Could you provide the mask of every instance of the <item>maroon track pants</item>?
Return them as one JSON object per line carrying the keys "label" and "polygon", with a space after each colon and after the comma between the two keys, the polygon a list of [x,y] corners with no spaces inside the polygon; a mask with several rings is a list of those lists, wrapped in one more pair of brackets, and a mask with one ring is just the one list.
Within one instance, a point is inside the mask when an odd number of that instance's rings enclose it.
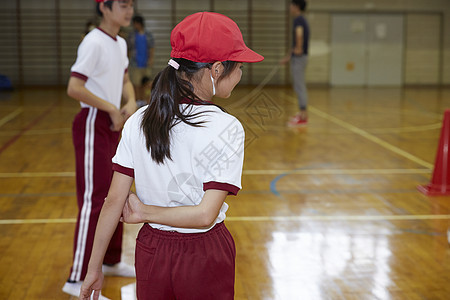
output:
{"label": "maroon track pants", "polygon": [[137,299],[142,300],[230,300],[234,299],[235,265],[235,258],[236,252],[233,238],[223,223],[219,223],[212,229],[205,233],[187,234],[157,230],[145,223],[137,236],[135,257],[137,288]]}
{"label": "maroon track pants", "polygon": [[[112,158],[115,153],[118,143],[120,133],[110,131],[111,120],[107,113],[95,108],[83,108],[75,117],[72,129],[76,160],[76,176],[77,196],[79,212],[78,214],[74,239],[74,252],[73,263],[69,280],[74,281],[84,280],[87,270],[88,263],[91,255],[95,231],[100,212],[111,183],[112,175]],[[120,222],[111,240],[103,263],[112,264],[120,262],[123,226]]]}

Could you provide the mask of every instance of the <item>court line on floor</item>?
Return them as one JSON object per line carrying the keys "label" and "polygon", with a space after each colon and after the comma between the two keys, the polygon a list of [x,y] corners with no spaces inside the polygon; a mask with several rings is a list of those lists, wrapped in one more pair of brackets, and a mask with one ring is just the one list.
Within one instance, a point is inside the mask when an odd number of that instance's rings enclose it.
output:
{"label": "court line on floor", "polygon": [[49,197],[60,197],[58,198],[65,197],[75,197],[78,195],[77,194],[74,189],[74,191],[73,192],[69,192],[51,193],[52,192],[46,193],[25,193],[21,192],[17,193],[0,193],[0,201],[2,200],[1,198],[28,198]]}
{"label": "court line on floor", "polygon": [[[310,105],[308,107],[309,111],[323,118],[344,128],[365,138],[388,150],[406,158],[424,167],[431,169],[433,168],[433,164],[427,162],[399,148],[371,134],[366,131],[346,122],[339,119]],[[291,95],[284,93],[288,98],[292,100],[296,99]]]}
{"label": "court line on floor", "polygon": [[[333,169],[329,170],[325,169],[306,169],[298,168],[300,169],[288,170],[280,170],[280,172],[271,172],[270,175],[277,175],[270,183],[270,190],[273,195],[280,197],[281,194],[277,187],[278,182],[285,177],[291,175],[354,175],[380,175],[409,174],[429,174],[433,171],[430,169],[359,169],[343,169],[345,170]],[[255,173],[247,175],[265,175],[268,173],[259,173],[255,172]],[[259,170],[253,170],[254,172]]]}
{"label": "court line on floor", "polygon": [[394,133],[392,132],[399,133],[406,133],[422,131],[427,131],[437,129],[441,129],[442,127],[442,122],[438,123],[420,126],[401,127],[397,128],[378,128],[370,129],[371,133],[379,133],[377,134],[384,133]]}
{"label": "court line on floor", "polygon": [[[402,194],[411,193],[417,194],[417,189],[415,188],[404,189],[384,188],[374,189],[360,188],[336,189],[338,188],[330,189],[302,189],[294,190],[296,189],[283,189],[278,191],[284,195],[313,195],[311,194],[320,195],[328,195],[332,194],[335,195],[342,194],[346,195],[357,194],[381,194],[379,193],[387,194],[398,193]],[[7,198],[29,198],[33,200],[36,200],[32,198],[53,197],[76,197],[76,192],[58,193],[0,193],[0,202]],[[274,193],[270,190],[255,190],[245,189],[241,191],[240,190],[239,194],[253,195],[255,194],[266,195],[271,195]]]}
{"label": "court line on floor", "polygon": [[433,168],[433,165],[395,146],[351,124],[341,120],[322,111],[311,106],[308,108],[311,112],[336,124],[367,139],[384,148],[418,164],[424,167],[431,169]]}
{"label": "court line on floor", "polygon": [[[308,106],[309,111],[321,117],[346,129],[363,137],[388,150],[406,158],[420,165],[425,167],[430,170],[433,169],[433,165],[403,150],[369,133],[368,132],[328,114],[312,106]],[[294,170],[281,174],[271,181],[270,185],[270,189],[275,196],[281,196],[276,187],[278,181],[298,170],[303,170],[301,169],[294,169]],[[294,97],[285,93],[288,99],[294,100]]]}
{"label": "court line on floor", "polygon": [[13,144],[22,136],[28,131],[38,124],[41,121],[56,107],[56,103],[52,103],[54,104],[52,105],[41,114],[38,116],[17,134],[10,139],[4,144],[0,147],[0,154],[5,150],[11,146]]}
{"label": "court line on floor", "polygon": [[[284,174],[289,175],[293,174],[306,175],[361,175],[384,174],[429,174],[433,171],[430,169],[359,169],[308,169],[286,170],[247,170],[243,169],[243,175],[282,175]],[[75,172],[29,172],[15,173],[11,172],[9,173],[0,173],[0,178],[34,178],[57,177],[75,177]]]}
{"label": "court line on floor", "polygon": [[73,224],[71,223],[76,223],[76,219],[74,218],[68,218],[66,219],[10,219],[0,220],[0,225],[4,225],[25,224],[57,224],[68,223]]}
{"label": "court line on floor", "polygon": [[[450,219],[450,215],[349,215],[345,216],[333,215],[321,215],[316,216],[254,216],[228,217],[224,220],[227,222],[233,222],[237,221],[242,222],[264,222],[271,221],[282,222],[287,221],[291,222],[310,221],[397,221],[420,220],[443,220]],[[76,218],[66,218],[64,219],[12,219],[0,220],[0,225],[29,224],[64,224],[62,223],[71,224],[76,223]]]}
{"label": "court line on floor", "polygon": [[[54,129],[48,129],[34,130],[30,130],[22,135],[25,135],[23,136],[43,135],[62,134],[69,134],[72,132],[70,128],[58,128]],[[20,130],[14,130],[16,131],[0,132],[0,136],[12,136],[20,132]]]}
{"label": "court line on floor", "polygon": [[[437,129],[441,129],[443,123],[434,123],[436,124],[431,124],[420,126],[403,127],[393,128],[371,128],[366,130],[372,134],[378,134],[401,133],[411,133],[415,132],[428,131]],[[270,130],[283,130],[287,127],[283,124],[279,124],[277,125],[264,125],[264,128]],[[330,133],[330,128],[308,128],[308,131],[315,133],[319,133],[323,132]],[[262,126],[255,124],[247,124],[247,127],[254,129],[260,129]],[[339,134],[343,134],[343,132],[339,132]],[[352,132],[347,133],[352,135]]]}
{"label": "court line on floor", "polygon": [[75,177],[75,172],[21,172],[19,173],[0,173],[0,178],[34,178],[53,177]]}
{"label": "court line on floor", "polygon": [[16,110],[7,115],[3,118],[0,121],[0,127],[1,127],[8,122],[13,119],[24,111],[23,110],[22,108],[17,108]]}
{"label": "court line on floor", "polygon": [[349,216],[320,215],[316,216],[260,216],[238,217],[227,217],[224,221],[253,221],[251,222],[260,221],[375,221],[416,220],[435,220],[450,219],[450,215],[371,215],[351,215]]}
{"label": "court line on floor", "polygon": [[294,174],[317,175],[334,175],[338,174],[347,175],[354,175],[362,174],[360,175],[383,174],[428,174],[433,171],[430,169],[305,169],[283,170],[245,170],[244,168],[243,173],[245,175],[280,175],[287,174],[291,175]]}

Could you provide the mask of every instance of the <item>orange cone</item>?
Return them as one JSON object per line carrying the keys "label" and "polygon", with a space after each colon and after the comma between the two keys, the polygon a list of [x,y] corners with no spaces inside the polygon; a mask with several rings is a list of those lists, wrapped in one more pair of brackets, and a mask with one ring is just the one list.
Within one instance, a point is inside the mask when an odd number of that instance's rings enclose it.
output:
{"label": "orange cone", "polygon": [[444,114],[443,127],[442,125],[440,140],[433,173],[431,181],[428,185],[422,186],[418,186],[418,190],[426,195],[431,196],[441,196],[450,195],[450,176],[449,172],[450,168],[449,145],[450,141],[450,109],[447,109]]}

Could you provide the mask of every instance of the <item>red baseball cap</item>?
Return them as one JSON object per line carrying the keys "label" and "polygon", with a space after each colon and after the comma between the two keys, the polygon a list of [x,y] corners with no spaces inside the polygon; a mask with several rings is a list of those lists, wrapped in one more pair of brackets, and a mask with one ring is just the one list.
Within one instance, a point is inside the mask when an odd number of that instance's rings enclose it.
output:
{"label": "red baseball cap", "polygon": [[200,12],[188,16],[175,27],[172,31],[170,40],[172,48],[171,57],[176,58],[182,58],[196,62],[209,63],[217,61],[256,62],[262,61],[264,57],[247,47],[244,42],[241,31],[236,23],[231,19],[221,14],[210,12]]}

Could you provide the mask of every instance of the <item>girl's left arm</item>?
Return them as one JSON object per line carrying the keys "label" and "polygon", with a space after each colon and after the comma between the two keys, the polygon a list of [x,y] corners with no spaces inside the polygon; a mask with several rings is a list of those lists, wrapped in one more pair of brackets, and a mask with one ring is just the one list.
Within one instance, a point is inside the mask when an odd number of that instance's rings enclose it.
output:
{"label": "girl's left arm", "polygon": [[81,298],[86,297],[88,299],[93,290],[98,293],[102,286],[103,280],[102,267],[104,256],[112,236],[116,228],[122,213],[123,208],[133,181],[133,178],[115,171],[113,177],[109,191],[102,208],[99,219],[97,224],[92,252],[88,267],[88,271],[81,289]]}

